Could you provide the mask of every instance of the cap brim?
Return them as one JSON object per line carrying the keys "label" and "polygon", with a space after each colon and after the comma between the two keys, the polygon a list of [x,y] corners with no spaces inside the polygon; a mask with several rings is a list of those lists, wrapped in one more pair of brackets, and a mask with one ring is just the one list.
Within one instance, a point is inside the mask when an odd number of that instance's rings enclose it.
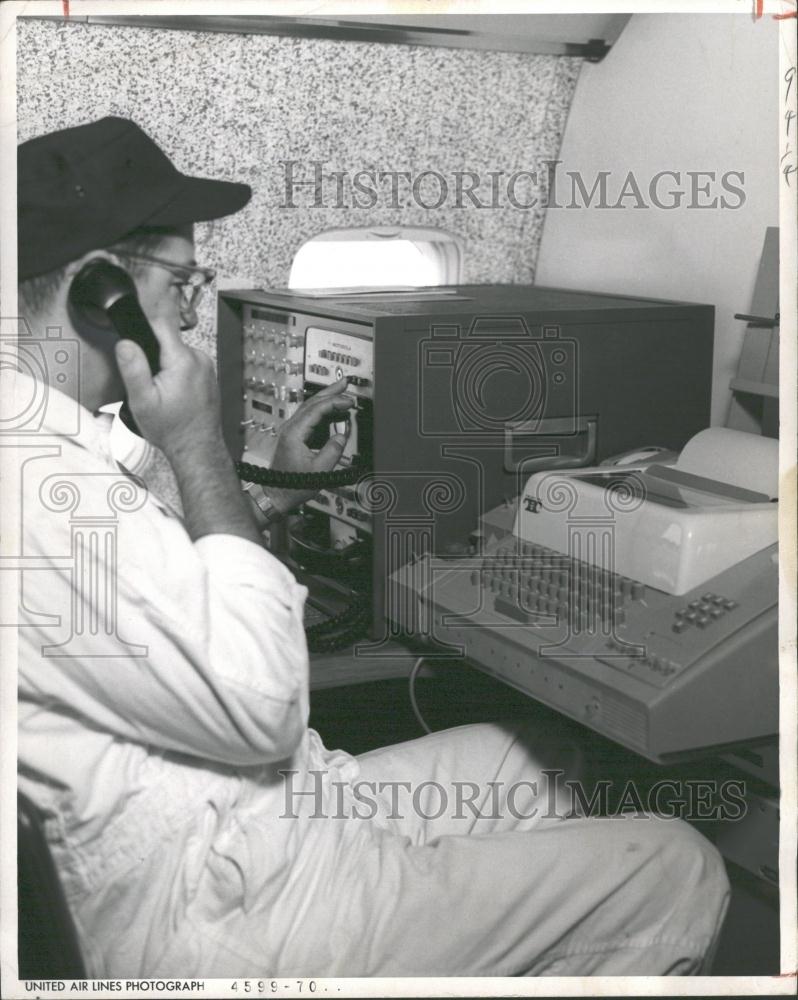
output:
{"label": "cap brim", "polygon": [[249,185],[238,183],[191,177],[182,175],[182,182],[175,196],[148,218],[142,221],[141,225],[162,226],[179,226],[194,222],[213,220],[235,213],[245,206],[251,197],[252,191]]}

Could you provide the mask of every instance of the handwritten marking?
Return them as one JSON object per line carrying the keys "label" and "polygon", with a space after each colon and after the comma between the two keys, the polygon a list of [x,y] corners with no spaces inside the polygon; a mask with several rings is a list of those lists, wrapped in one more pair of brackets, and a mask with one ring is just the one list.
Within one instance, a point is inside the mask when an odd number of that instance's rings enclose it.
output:
{"label": "handwritten marking", "polygon": [[[792,122],[795,117],[795,113],[789,106],[783,115],[786,125],[784,133],[785,144],[784,149],[779,161],[782,169],[782,173],[786,186],[791,187],[790,178],[798,169],[795,163],[791,162],[793,150],[790,140],[790,130]],[[788,66],[783,78],[786,85],[784,104],[788,104],[792,86],[795,80],[796,72],[796,66]]]}
{"label": "handwritten marking", "polygon": [[[764,13],[764,0],[754,0],[753,6],[752,19],[756,21],[762,18]],[[781,20],[792,19],[798,17],[798,9],[783,13],[771,15],[772,19],[777,20]],[[782,0],[782,3],[795,7],[796,5],[796,0]]]}

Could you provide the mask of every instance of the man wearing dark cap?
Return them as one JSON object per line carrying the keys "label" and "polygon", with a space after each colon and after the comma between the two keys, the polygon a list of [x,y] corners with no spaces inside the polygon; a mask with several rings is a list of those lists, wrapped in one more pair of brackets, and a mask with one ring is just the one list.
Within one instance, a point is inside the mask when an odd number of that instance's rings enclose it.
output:
{"label": "man wearing dark cap", "polygon": [[[30,140],[19,151],[19,305],[32,333],[21,346],[15,398],[27,402],[22,477],[24,556],[36,570],[24,574],[19,635],[19,784],[41,812],[89,975],[123,977],[686,974],[704,971],[725,911],[728,887],[718,854],[681,821],[562,818],[541,773],[541,748],[524,732],[493,725],[464,727],[357,758],[326,750],[308,724],[308,661],[303,629],[304,589],[266,549],[221,438],[218,389],[210,360],[181,342],[180,331],[194,325],[196,296],[211,275],[195,262],[191,223],[234,213],[250,198],[247,186],[186,177],[133,122],[111,118]],[[78,312],[70,292],[89,261],[100,258],[128,271],[160,346],[160,371],[153,377],[142,348],[112,334],[101,316]],[[116,465],[96,410],[125,396],[141,434],[163,451],[175,472],[183,505],[183,520]],[[329,469],[338,461],[344,440],[334,436],[317,455],[303,443],[317,421],[350,405],[341,382],[301,406],[278,441],[274,465],[301,471]],[[282,492],[263,502],[271,517],[303,498]]]}

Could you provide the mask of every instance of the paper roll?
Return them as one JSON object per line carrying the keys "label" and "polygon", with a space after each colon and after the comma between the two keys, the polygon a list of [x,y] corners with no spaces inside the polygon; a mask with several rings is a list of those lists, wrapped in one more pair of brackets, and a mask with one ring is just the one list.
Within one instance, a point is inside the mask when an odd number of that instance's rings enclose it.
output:
{"label": "paper roll", "polygon": [[772,498],[778,495],[778,440],[722,427],[713,427],[701,431],[688,441],[675,466],[685,472],[765,494]]}

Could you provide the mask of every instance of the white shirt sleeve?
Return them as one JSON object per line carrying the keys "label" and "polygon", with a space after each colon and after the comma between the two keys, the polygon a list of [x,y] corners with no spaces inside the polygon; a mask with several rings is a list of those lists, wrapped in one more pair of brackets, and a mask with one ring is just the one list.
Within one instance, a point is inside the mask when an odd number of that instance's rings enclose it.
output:
{"label": "white shirt sleeve", "polygon": [[[20,659],[20,697],[76,715],[105,732],[154,747],[234,765],[254,765],[284,759],[296,749],[306,729],[308,713],[308,658],[303,626],[304,590],[280,562],[256,544],[232,535],[210,535],[192,543],[180,522],[151,504],[119,525],[117,566],[101,558],[97,573],[115,581],[116,618],[112,635],[102,628],[70,639],[69,655],[46,654],[45,647],[54,645],[51,629],[28,628]],[[30,574],[48,608],[60,605],[65,626],[74,621],[74,595],[69,571]],[[48,546],[53,553],[57,542],[50,536]]]}

